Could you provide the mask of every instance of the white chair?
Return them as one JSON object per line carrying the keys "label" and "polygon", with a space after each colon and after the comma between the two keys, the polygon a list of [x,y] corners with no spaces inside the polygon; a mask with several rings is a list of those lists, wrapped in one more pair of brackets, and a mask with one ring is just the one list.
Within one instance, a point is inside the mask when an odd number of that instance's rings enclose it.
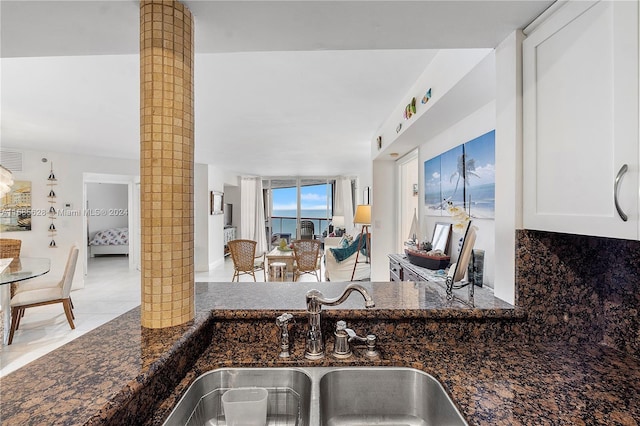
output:
{"label": "white chair", "polygon": [[[65,274],[61,279],[54,279],[50,278],[46,275],[34,279],[23,281],[18,283],[12,284],[12,297],[22,292],[26,291],[37,290],[47,288],[52,288],[56,287],[61,286],[63,281],[66,274],[66,269]],[[74,245],[70,249],[69,254],[69,258],[71,255],[73,250],[78,248]],[[74,307],[73,302],[69,296],[69,298],[72,310]]]}
{"label": "white chair", "polygon": [[35,280],[29,283],[24,283],[21,285],[22,289],[11,298],[11,327],[8,342],[9,346],[12,343],[14,332],[18,329],[20,321],[26,309],[27,308],[57,303],[62,303],[68,321],[71,329],[76,329],[73,321],[74,317],[70,297],[70,293],[74,274],[76,267],[79,251],[77,247],[73,246],[70,251],[63,276],[61,280],[57,282],[55,286],[51,286],[49,281],[44,281],[41,283]]}
{"label": "white chair", "polygon": [[[43,276],[15,283],[14,295],[27,291],[38,290],[46,288],[52,288],[60,286],[63,280],[66,273],[66,268],[62,278],[58,279],[49,277],[49,274]],[[70,248],[67,263],[74,249],[77,249],[75,245]]]}

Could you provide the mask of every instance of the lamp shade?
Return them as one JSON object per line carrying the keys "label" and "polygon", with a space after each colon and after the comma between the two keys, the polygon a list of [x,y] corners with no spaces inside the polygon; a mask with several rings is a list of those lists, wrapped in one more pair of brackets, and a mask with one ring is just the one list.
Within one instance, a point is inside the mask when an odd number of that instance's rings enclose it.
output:
{"label": "lamp shade", "polygon": [[14,182],[13,180],[11,171],[0,165],[0,196],[3,196],[10,192],[12,186]]}
{"label": "lamp shade", "polygon": [[345,227],[345,223],[344,216],[333,216],[332,219],[332,225],[336,228],[337,228],[341,229]]}
{"label": "lamp shade", "polygon": [[371,221],[371,205],[358,205],[355,213],[354,220],[354,224],[359,224],[370,225]]}

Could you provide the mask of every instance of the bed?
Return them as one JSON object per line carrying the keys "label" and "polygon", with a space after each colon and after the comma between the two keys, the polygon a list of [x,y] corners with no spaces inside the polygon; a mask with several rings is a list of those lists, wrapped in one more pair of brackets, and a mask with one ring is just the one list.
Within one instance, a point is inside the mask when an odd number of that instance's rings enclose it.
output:
{"label": "bed", "polygon": [[90,257],[94,257],[97,255],[129,255],[128,228],[124,228],[111,228],[98,231],[93,235],[89,243],[89,249]]}

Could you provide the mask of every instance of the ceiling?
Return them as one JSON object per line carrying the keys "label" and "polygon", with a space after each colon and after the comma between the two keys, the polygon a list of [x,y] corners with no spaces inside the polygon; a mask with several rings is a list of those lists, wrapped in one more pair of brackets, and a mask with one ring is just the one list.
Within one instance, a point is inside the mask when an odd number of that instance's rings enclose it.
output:
{"label": "ceiling", "polygon": [[[515,29],[526,26],[553,2],[548,0],[454,1],[185,1],[195,18],[195,162],[210,164],[242,174],[318,176],[361,173],[369,168],[371,143],[379,127],[401,101],[440,48],[493,48]],[[138,34],[139,6],[138,1],[5,1],[0,2],[1,105],[1,147],[76,153],[134,159],[139,158],[139,83]]]}

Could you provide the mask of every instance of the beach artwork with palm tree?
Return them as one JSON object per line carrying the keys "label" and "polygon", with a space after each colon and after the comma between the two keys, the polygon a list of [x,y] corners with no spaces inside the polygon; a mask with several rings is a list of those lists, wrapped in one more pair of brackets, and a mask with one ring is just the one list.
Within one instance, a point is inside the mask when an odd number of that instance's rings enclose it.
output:
{"label": "beach artwork with palm tree", "polygon": [[425,203],[427,214],[439,216],[446,215],[449,207],[453,206],[462,208],[473,218],[495,218],[495,131],[493,130],[424,162],[425,194]]}

